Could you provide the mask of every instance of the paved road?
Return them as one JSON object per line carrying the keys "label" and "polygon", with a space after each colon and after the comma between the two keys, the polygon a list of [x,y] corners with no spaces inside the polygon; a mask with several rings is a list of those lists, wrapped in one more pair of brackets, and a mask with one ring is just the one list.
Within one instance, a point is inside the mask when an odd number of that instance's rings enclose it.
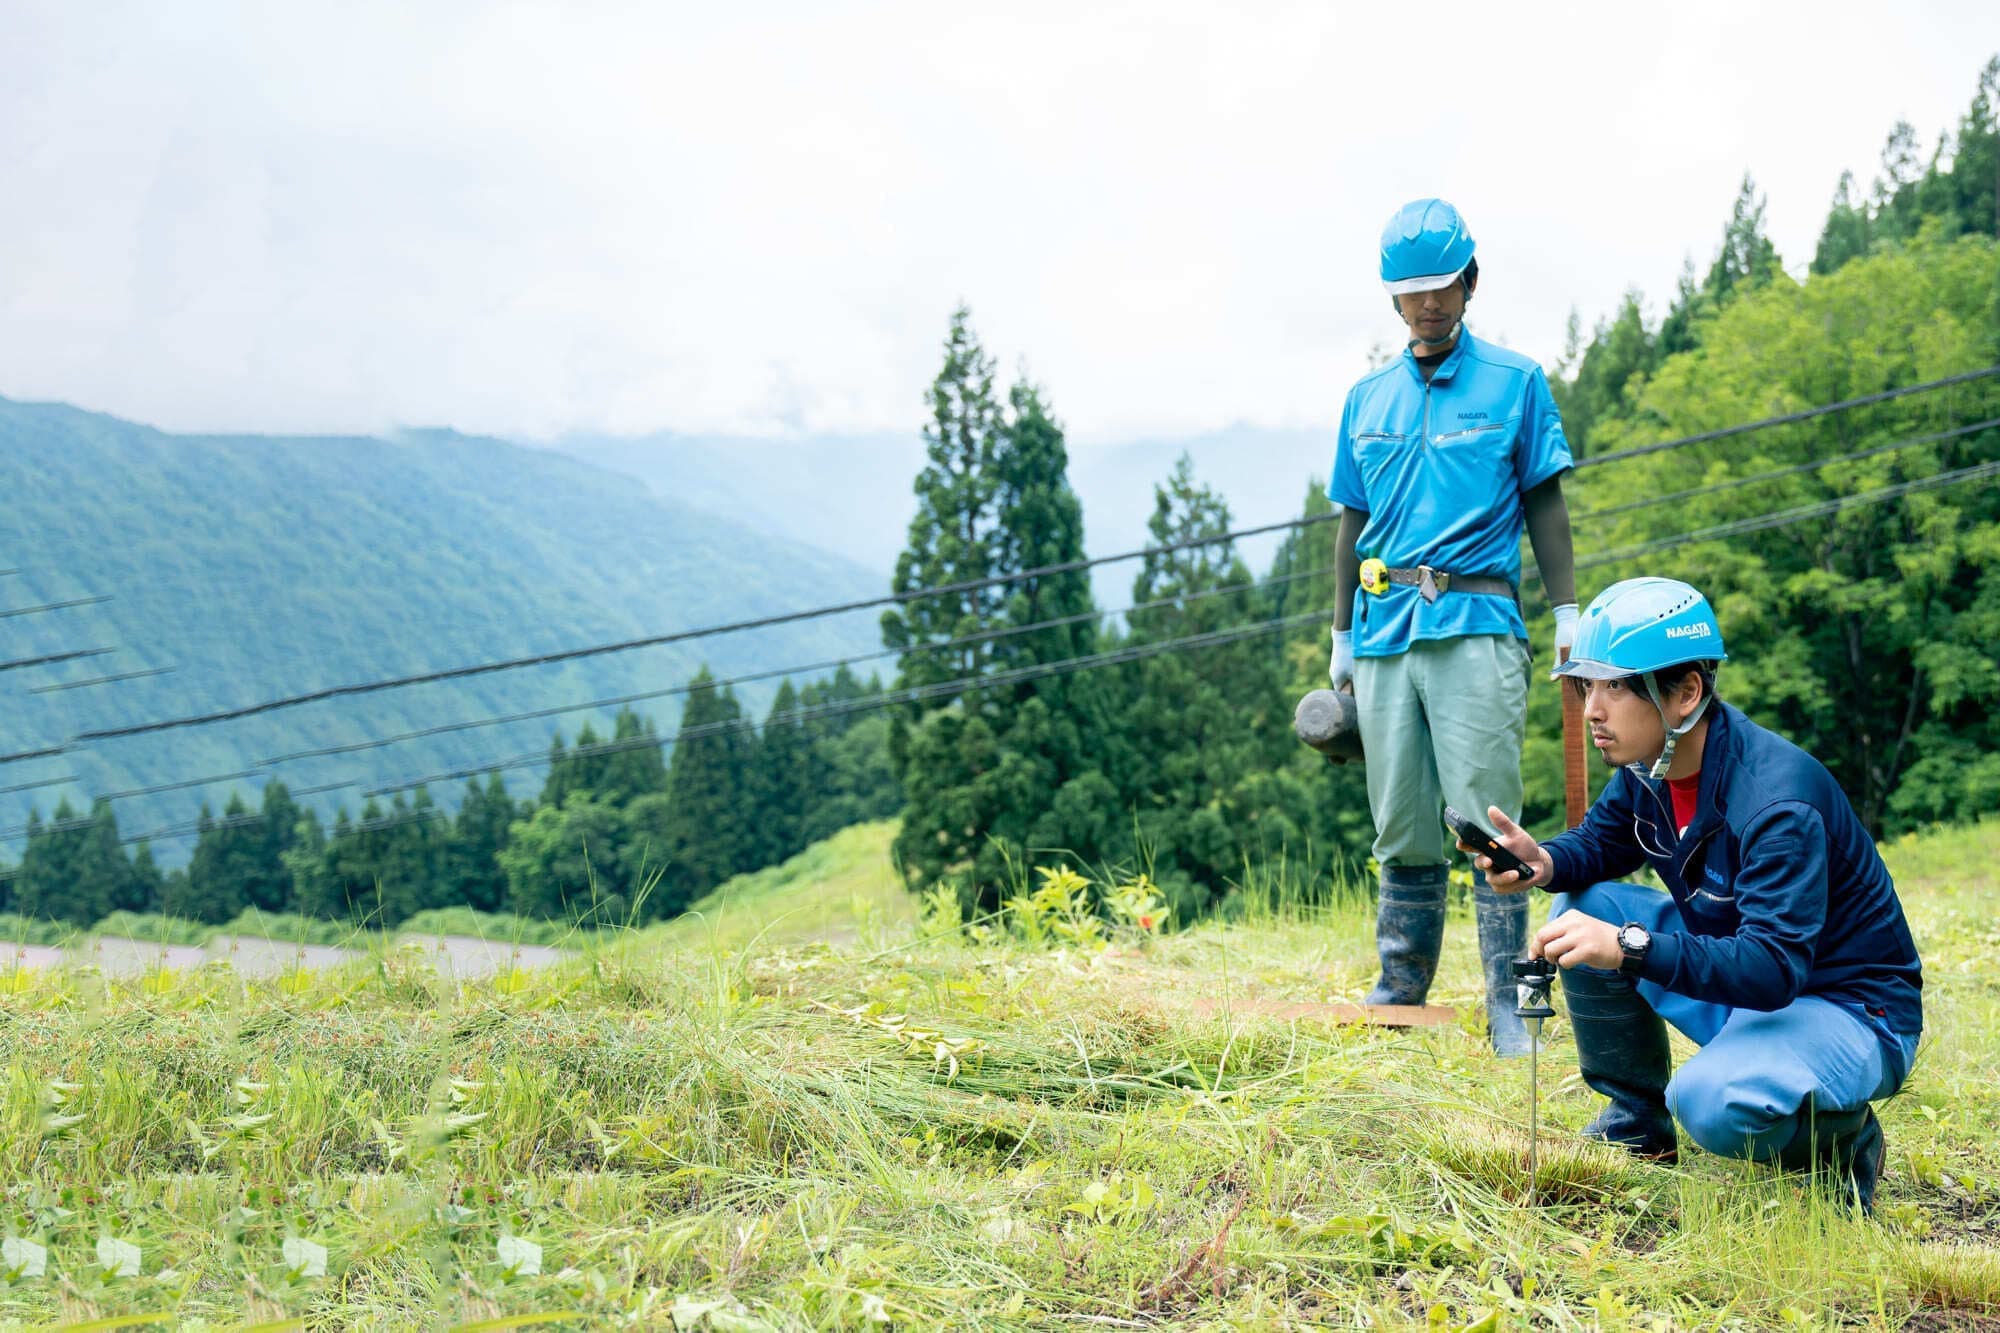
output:
{"label": "paved road", "polygon": [[[298,945],[245,936],[217,936],[205,946],[171,946],[106,935],[69,949],[0,942],[0,970],[19,968],[38,969],[71,965],[98,967],[106,976],[131,977],[156,967],[182,970],[218,961],[229,964],[246,977],[268,977],[295,965],[317,970],[336,967],[364,956],[361,951],[317,945]],[[462,981],[489,977],[509,966],[534,970],[573,956],[573,951],[452,935],[399,939],[397,948],[420,951],[442,972]]]}

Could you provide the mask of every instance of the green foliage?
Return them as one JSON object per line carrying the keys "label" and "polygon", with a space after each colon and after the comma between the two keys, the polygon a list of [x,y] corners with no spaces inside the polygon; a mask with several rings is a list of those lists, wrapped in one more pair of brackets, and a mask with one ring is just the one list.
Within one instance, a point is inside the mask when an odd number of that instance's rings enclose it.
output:
{"label": "green foliage", "polygon": [[757,742],[756,732],[741,727],[744,712],[731,687],[716,689],[706,669],[694,678],[668,774],[666,804],[648,847],[654,863],[665,868],[661,887],[668,903],[683,904],[737,873],[762,863],[758,854],[758,818],[754,782]]}
{"label": "green foliage", "polygon": [[[1988,484],[1939,489],[1594,570],[1596,587],[1631,574],[1669,572],[1689,579],[1715,599],[1736,654],[1722,676],[1722,692],[1827,762],[1872,828],[1889,829],[1989,809],[1997,775],[1985,758],[2000,742],[1992,722],[2000,688],[1990,649],[2000,603],[2000,489]],[[1596,438],[1603,448],[1624,447],[1914,383],[1989,364],[2000,350],[2000,247],[1986,238],[1945,239],[1936,225],[1906,245],[1885,248],[1802,285],[1781,278],[1728,304],[1705,325],[1700,347],[1664,362],[1621,414],[1600,422]],[[1977,384],[1787,428],[1629,460],[1580,475],[1574,502],[1582,556],[1816,503],[1852,497],[1995,457],[2000,432],[1985,431],[1592,519],[1587,512],[1818,461],[2000,415],[2000,390]]]}
{"label": "green foliage", "polygon": [[507,910],[519,916],[555,919],[617,920],[623,916],[625,879],[620,860],[626,827],[621,812],[584,792],[572,792],[561,807],[540,804],[529,817],[511,825],[508,844],[496,854],[508,884]]}
{"label": "green foliage", "polygon": [[506,878],[497,857],[507,842],[509,830],[517,811],[500,774],[494,771],[483,786],[475,780],[469,781],[457,814],[450,856],[451,901],[472,910],[488,912],[497,911],[506,898]]}
{"label": "green foliage", "polygon": [[[1022,848],[1057,849],[1085,859],[1097,855],[1104,811],[1098,801],[1078,802],[1071,783],[1095,793],[1104,786],[1098,751],[1113,707],[1104,681],[1047,677],[964,690],[917,704],[914,728],[891,739],[900,758],[908,807],[896,850],[915,888],[950,879],[969,900],[996,905],[1010,857]],[[1035,385],[1016,383],[1004,413],[992,402],[991,369],[962,307],[954,315],[943,367],[933,390],[934,418],[925,435],[931,458],[917,485],[922,502],[897,579],[922,570],[961,579],[1003,576],[1084,558],[1082,513],[1068,479],[1064,434]],[[1033,577],[983,592],[912,602],[908,617],[893,612],[883,618],[885,645],[902,651],[899,684],[922,685],[953,676],[969,679],[1086,654],[1095,645],[1094,607],[1084,570]],[[934,651],[935,642],[949,636],[983,636],[963,649]],[[1026,633],[1009,632],[1050,620],[1071,622]],[[937,553],[948,552],[959,562],[946,570]]]}
{"label": "green foliage", "polygon": [[[1762,230],[1763,205],[1747,176],[1705,280],[1689,265],[1666,320],[1650,331],[1635,292],[1579,353],[1574,336],[1554,387],[1574,446],[1590,455],[1927,380],[2000,361],[2000,56],[1987,63],[1965,116],[1927,155],[1907,122],[1892,129],[1866,198],[1842,175],[1805,284],[1784,278]],[[1724,672],[1723,692],[1827,762],[1873,829],[1890,830],[1993,808],[2000,786],[1991,719],[2000,690],[1991,649],[1997,631],[1994,486],[1970,484],[1850,507],[1835,515],[1586,571],[1585,593],[1625,574],[1672,572],[1715,596],[1733,644],[1748,644]],[[1580,557],[1815,503],[1837,501],[1993,458],[2000,435],[1980,431],[1928,446],[1900,447],[1898,442],[2000,415],[2000,393],[1983,384],[1580,473],[1571,495]],[[1525,760],[1530,819],[1552,819],[1560,799],[1557,697],[1536,689]],[[1593,519],[1598,511],[1695,489],[1704,493]],[[1811,468],[1828,457],[1895,445],[1870,458]],[[1761,473],[1796,467],[1788,476],[1750,482]]]}
{"label": "green foliage", "polygon": [[[987,579],[994,571],[999,540],[994,509],[999,482],[994,462],[1001,448],[1002,410],[993,392],[993,364],[971,329],[969,309],[955,310],[945,345],[945,361],[930,389],[931,417],[923,429],[928,461],[913,484],[920,504],[910,526],[907,546],[897,563],[891,589],[897,594]],[[905,688],[982,674],[992,651],[986,644],[974,644],[947,651],[935,650],[937,644],[991,627],[1006,593],[1003,589],[986,588],[912,599],[883,613],[881,624],[884,645],[902,652],[898,680]],[[922,707],[937,709],[948,701],[939,698]]]}

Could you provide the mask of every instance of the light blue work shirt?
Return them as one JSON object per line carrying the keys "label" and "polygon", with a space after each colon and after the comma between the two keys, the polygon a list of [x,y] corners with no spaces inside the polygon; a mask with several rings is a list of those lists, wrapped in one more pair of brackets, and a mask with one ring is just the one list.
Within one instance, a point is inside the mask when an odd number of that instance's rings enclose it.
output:
{"label": "light blue work shirt", "polygon": [[[1328,497],[1337,505],[1367,512],[1356,552],[1402,569],[1425,565],[1454,574],[1499,577],[1518,588],[1524,493],[1570,469],[1573,460],[1543,370],[1531,359],[1477,339],[1466,330],[1427,384],[1410,350],[1362,380],[1349,392],[1343,409]],[[1400,655],[1412,642],[1478,635],[1528,636],[1516,598],[1454,590],[1427,604],[1416,586],[1393,585],[1382,595],[1357,591],[1353,625],[1356,657]]]}

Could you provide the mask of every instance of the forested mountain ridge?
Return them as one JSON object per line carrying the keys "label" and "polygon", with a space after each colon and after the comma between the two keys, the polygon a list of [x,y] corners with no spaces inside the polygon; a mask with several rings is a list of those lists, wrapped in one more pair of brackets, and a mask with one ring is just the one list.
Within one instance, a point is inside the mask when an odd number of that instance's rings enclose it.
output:
{"label": "forested mountain ridge", "polygon": [[[781,540],[647,492],[628,478],[556,454],[434,430],[387,439],[177,436],[70,406],[0,401],[0,566],[20,571],[0,580],[0,609],[108,594],[106,603],[0,619],[0,661],[113,646],[116,653],[0,674],[0,752],[51,746],[81,730],[177,717],[330,686],[690,628],[880,594],[881,579],[806,542]],[[81,807],[98,794],[253,768],[265,757],[445,722],[682,685],[707,661],[719,676],[875,650],[875,625],[867,613],[314,704],[243,720],[97,744],[75,753],[0,766],[0,788],[73,772],[76,783],[0,794],[0,826],[11,828],[65,796]],[[268,770],[295,789],[351,777],[378,783],[547,746],[555,729],[574,737],[589,713],[473,731]],[[118,801],[119,826],[129,833],[194,817],[205,799],[219,810],[233,788],[226,784]],[[31,688],[157,667],[172,674],[38,694]],[[310,801],[323,810],[357,803],[359,786]],[[641,706],[671,730],[679,700]],[[170,864],[185,855],[185,842],[156,849]],[[515,790],[533,792],[540,776],[518,775]],[[744,691],[760,706],[776,683]]]}

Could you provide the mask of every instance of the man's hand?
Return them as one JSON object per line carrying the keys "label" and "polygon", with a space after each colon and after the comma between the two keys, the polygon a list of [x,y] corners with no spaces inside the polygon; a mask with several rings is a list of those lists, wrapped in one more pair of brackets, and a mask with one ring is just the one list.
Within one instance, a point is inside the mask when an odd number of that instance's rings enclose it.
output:
{"label": "man's hand", "polygon": [[1562,661],[1575,642],[1579,613],[1577,604],[1572,602],[1555,606],[1553,611],[1555,622],[1554,645],[1556,662]]}
{"label": "man's hand", "polygon": [[1583,965],[1614,971],[1622,966],[1624,954],[1618,942],[1618,926],[1572,908],[1541,928],[1529,943],[1529,956],[1545,958],[1565,969]]}
{"label": "man's hand", "polygon": [[1332,649],[1329,672],[1332,687],[1337,690],[1345,690],[1351,694],[1354,671],[1354,661],[1351,631],[1342,631],[1335,629],[1331,631]]}
{"label": "man's hand", "polygon": [[1532,874],[1526,877],[1515,871],[1495,872],[1492,860],[1461,841],[1456,843],[1458,849],[1473,856],[1475,866],[1485,873],[1488,884],[1496,892],[1507,893],[1521,892],[1532,886],[1550,882],[1554,872],[1553,859],[1536,841],[1495,806],[1489,806],[1487,812],[1496,840],[1532,868]]}

